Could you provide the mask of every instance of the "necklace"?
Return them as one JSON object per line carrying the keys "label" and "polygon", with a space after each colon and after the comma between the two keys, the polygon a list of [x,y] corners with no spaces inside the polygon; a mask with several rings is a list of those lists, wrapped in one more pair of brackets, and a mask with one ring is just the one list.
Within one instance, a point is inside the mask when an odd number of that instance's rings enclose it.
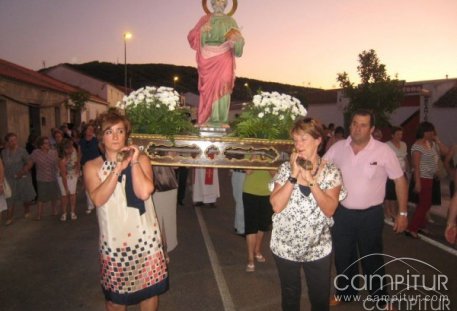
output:
{"label": "necklace", "polygon": [[321,159],[319,156],[315,171],[313,171],[315,172],[310,175],[313,177],[315,177],[317,174],[321,163]]}

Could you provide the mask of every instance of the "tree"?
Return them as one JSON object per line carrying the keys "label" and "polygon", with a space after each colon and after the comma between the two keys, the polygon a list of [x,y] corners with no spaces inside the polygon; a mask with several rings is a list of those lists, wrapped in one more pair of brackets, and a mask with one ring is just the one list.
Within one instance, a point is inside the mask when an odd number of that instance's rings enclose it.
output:
{"label": "tree", "polygon": [[67,100],[66,105],[68,109],[74,110],[74,112],[75,120],[71,120],[76,124],[74,125],[79,126],[81,122],[81,112],[85,109],[85,105],[88,100],[89,100],[90,96],[89,92],[83,91],[76,91],[78,92],[74,92],[69,95],[69,100]]}
{"label": "tree", "polygon": [[403,96],[403,86],[404,82],[397,79],[392,79],[387,75],[385,65],[381,64],[375,51],[372,49],[368,51],[363,51],[359,56],[359,64],[357,68],[361,81],[359,85],[356,86],[350,81],[347,72],[338,73],[337,80],[342,88],[345,96],[349,98],[349,103],[345,108],[344,115],[346,128],[348,127],[352,113],[359,109],[366,109],[370,110],[374,113],[376,120],[376,126],[383,127],[390,125],[389,119],[392,112],[399,107]]}

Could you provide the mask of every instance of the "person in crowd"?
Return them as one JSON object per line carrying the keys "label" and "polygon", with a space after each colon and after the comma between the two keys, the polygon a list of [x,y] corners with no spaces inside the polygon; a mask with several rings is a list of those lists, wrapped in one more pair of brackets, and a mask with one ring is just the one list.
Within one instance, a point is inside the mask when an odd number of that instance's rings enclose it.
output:
{"label": "person in crowd", "polygon": [[81,138],[81,134],[79,130],[77,129],[72,129],[71,133],[71,137],[70,138],[73,142],[75,148],[78,152],[80,157],[81,157],[80,146],[79,141],[80,143]]}
{"label": "person in crowd", "polygon": [[177,236],[177,223],[176,219],[177,201],[177,194],[178,182],[173,168],[166,166],[153,166],[154,185],[155,190],[152,198],[162,234],[162,245],[165,256],[167,262],[169,262],[169,258],[168,253],[175,249],[178,243]]}
{"label": "person in crowd", "polygon": [[455,175],[455,173],[457,165],[457,144],[455,144],[450,147],[448,152],[445,157],[444,164],[449,176],[451,176],[449,185],[450,195],[452,198],[455,192],[455,182],[453,178],[451,177]]}
{"label": "person in crowd", "polygon": [[68,124],[66,123],[62,124],[59,128],[59,129],[62,133],[65,139],[66,138],[71,138],[72,136],[72,132],[69,128]]}
{"label": "person in crowd", "polygon": [[220,193],[218,173],[218,168],[194,168],[194,181],[192,189],[192,195],[193,205],[199,207],[208,207],[212,208],[216,207],[216,200],[220,197]]}
{"label": "person in crowd", "polygon": [[80,162],[79,155],[72,140],[65,137],[59,146],[58,177],[57,179],[61,195],[61,204],[62,212],[60,220],[65,222],[67,219],[67,206],[70,205],[70,216],[71,220],[77,220],[76,209],[76,197],[77,183],[80,171]]}
{"label": "person in crowd", "polygon": [[429,122],[425,121],[420,123],[416,135],[417,140],[411,148],[412,176],[411,178],[414,179],[414,192],[418,194],[418,203],[411,222],[405,234],[410,237],[418,239],[418,232],[427,233],[426,229],[427,219],[427,214],[432,204],[432,198],[433,180],[438,168],[438,162],[441,156],[446,154],[448,150],[446,145],[441,142],[436,134],[434,125]]}
{"label": "person in crowd", "polygon": [[234,227],[236,234],[241,235],[245,235],[245,220],[244,216],[243,195],[243,188],[245,180],[246,171],[242,169],[232,169],[231,172],[231,177],[232,193],[235,203]]}
{"label": "person in crowd", "polygon": [[272,207],[269,200],[270,194],[268,185],[275,171],[259,170],[246,170],[242,195],[244,214],[244,220],[245,224],[244,232],[246,237],[247,255],[247,261],[246,272],[255,272],[255,261],[262,263],[266,261],[262,253],[262,249],[265,232],[269,231],[271,227]]}
{"label": "person in crowd", "polygon": [[[7,204],[6,200],[5,195],[4,183],[6,179],[5,179],[3,162],[1,158],[0,159],[0,217],[3,212],[7,210]],[[2,218],[1,216],[0,219]]]}
{"label": "person in crowd", "polygon": [[[457,240],[457,192],[455,192],[452,197],[450,203],[448,213],[447,223],[446,228],[444,234],[447,241],[452,244],[455,244]],[[457,171],[454,171],[453,178],[454,183],[456,183],[457,181]]]}
{"label": "person in crowd", "polygon": [[[81,162],[81,168],[83,168],[86,162],[90,160],[94,159],[100,156],[99,143],[95,135],[95,130],[93,122],[88,122],[83,129],[82,133],[82,137],[79,142],[81,157],[80,164]],[[86,198],[87,206],[86,213],[89,214],[93,211],[95,207],[90,199],[89,195],[86,190]]]}
{"label": "person in crowd", "polygon": [[[274,211],[273,220],[273,228],[270,246],[275,259],[280,279],[282,306],[282,310],[300,310],[301,282],[301,269],[303,268],[306,279],[312,310],[324,311],[329,310],[331,261],[332,243],[330,229],[333,223],[332,217],[338,205],[339,197],[343,198],[345,194],[342,190],[342,177],[338,168],[330,162],[321,160],[317,152],[324,142],[325,135],[322,127],[317,121],[310,118],[300,118],[295,123],[291,131],[295,149],[291,156],[290,161],[282,164],[271,182],[274,187],[270,199]],[[307,161],[308,165],[304,167],[303,162]]]}
{"label": "person in crowd", "polygon": [[375,127],[375,131],[374,129],[372,136],[373,134],[373,138],[379,141],[382,141],[383,137],[383,134],[381,130],[382,129],[376,128]]}
{"label": "person in crowd", "polygon": [[228,115],[230,103],[230,98],[234,87],[235,75],[235,57],[240,57],[243,51],[244,41],[238,26],[235,20],[230,16],[223,13],[227,5],[227,0],[211,0],[213,12],[202,17],[188,35],[188,40],[192,49],[196,51],[196,56],[199,78],[198,87],[200,95],[200,99],[198,107],[198,126],[228,126]]}
{"label": "person in crowd", "polygon": [[58,128],[53,128],[51,132],[52,138],[52,143],[51,148],[58,150],[59,146],[64,138],[64,133]]}
{"label": "person in crowd", "polygon": [[179,167],[175,169],[175,173],[178,181],[177,199],[177,203],[181,206],[184,206],[184,202],[185,198],[187,185],[188,175],[189,169],[186,167]]}
{"label": "person in crowd", "polygon": [[[406,143],[402,141],[403,135],[403,129],[400,127],[392,127],[391,132],[392,135],[390,140],[386,143],[395,153],[400,163],[400,165],[406,177],[406,173],[408,169],[408,161],[407,156],[408,156]],[[388,179],[386,185],[386,192],[384,204],[384,211],[385,219],[394,220],[396,215],[398,214],[397,199],[395,189],[395,185],[394,180]]]}
{"label": "person in crowd", "polygon": [[335,128],[335,124],[333,123],[329,123],[327,128],[325,129],[324,127],[324,131],[327,137],[332,137],[334,134]]}
{"label": "person in crowd", "polygon": [[37,187],[38,191],[37,200],[37,215],[35,220],[41,220],[43,213],[43,207],[46,202],[51,202],[52,214],[57,217],[58,213],[57,206],[57,201],[59,198],[59,189],[57,181],[58,159],[58,155],[56,150],[52,149],[49,138],[46,136],[42,136],[37,139],[37,148],[32,152],[26,165],[22,169],[18,175],[19,177],[24,176],[30,172],[31,169],[35,164],[37,173]]}
{"label": "person in crowd", "polygon": [[327,151],[332,145],[338,141],[345,139],[345,132],[343,127],[339,126],[337,127],[336,127],[332,136],[328,138],[328,139],[325,146],[325,151]]}
{"label": "person in crowd", "polygon": [[34,200],[36,195],[32,182],[32,178],[30,173],[21,174],[22,169],[29,162],[29,155],[25,149],[18,146],[17,139],[17,135],[14,133],[9,133],[5,135],[6,148],[1,152],[4,166],[5,176],[11,188],[12,196],[7,201],[8,208],[6,224],[8,225],[12,223],[14,219],[14,211],[16,206],[22,204],[24,207],[24,218],[31,218],[30,209],[30,202]]}
{"label": "person in crowd", "polygon": [[131,131],[131,126],[129,120],[117,110],[110,110],[99,115],[96,122],[97,138],[100,143],[101,155],[85,163],[83,170],[84,182],[90,197],[96,208],[100,234],[99,239],[102,289],[105,297],[105,304],[106,310],[126,310],[127,305],[139,304],[142,311],[158,310],[158,296],[168,290],[168,271],[163,251],[159,226],[151,196],[154,189],[153,174],[149,159],[145,154],[141,153],[136,145],[127,146],[127,141]]}
{"label": "person in crowd", "polygon": [[[30,133],[27,140],[26,147],[27,152],[29,155],[37,148],[36,145],[36,141],[38,137],[35,133]],[[35,192],[37,192],[37,188],[36,171],[35,165],[34,165],[31,170],[32,181]]]}
{"label": "person in crowd", "polygon": [[351,118],[350,129],[350,136],[345,140],[335,143],[325,154],[324,159],[333,162],[341,171],[348,195],[340,204],[333,217],[335,223],[331,230],[333,241],[336,272],[338,278],[335,279],[336,295],[329,301],[332,306],[356,299],[359,286],[358,269],[359,265],[355,263],[362,259],[363,275],[372,280],[368,289],[372,299],[379,300],[379,305],[387,303],[383,298],[387,293],[382,281],[385,274],[383,256],[374,254],[383,254],[383,245],[382,236],[384,225],[384,214],[382,205],[385,195],[385,185],[388,177],[394,181],[399,209],[393,228],[395,232],[403,232],[407,226],[407,184],[404,174],[397,157],[390,147],[371,136],[375,128],[375,121],[374,114],[370,111],[361,109],[354,112]]}
{"label": "person in crowd", "polygon": [[0,156],[1,154],[1,153],[5,147],[5,143],[2,137],[0,137]]}

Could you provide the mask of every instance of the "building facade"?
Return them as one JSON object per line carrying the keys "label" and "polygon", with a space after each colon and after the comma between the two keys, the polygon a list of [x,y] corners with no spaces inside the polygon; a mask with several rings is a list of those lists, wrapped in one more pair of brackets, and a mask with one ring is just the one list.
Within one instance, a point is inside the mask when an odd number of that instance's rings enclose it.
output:
{"label": "building facade", "polygon": [[[453,79],[447,79],[424,81],[406,82],[404,88],[404,97],[400,107],[392,113],[390,123],[395,126],[400,126],[404,128],[404,139],[409,146],[415,141],[416,130],[420,122],[424,121],[428,121],[433,123],[441,140],[449,145],[457,143],[457,133],[455,123],[457,119],[457,92],[451,92],[457,89],[457,78]],[[337,126],[344,126],[344,109],[350,100],[345,97],[341,89],[314,92],[308,98],[309,102],[308,111],[308,115],[319,120],[324,124],[334,123]],[[383,129],[384,140],[390,139],[390,133],[388,129]],[[448,98],[444,104],[442,103],[445,96]]]}
{"label": "building facade", "polygon": [[40,72],[59,80],[84,90],[105,100],[109,105],[111,107],[115,106],[117,102],[121,101],[125,94],[121,89],[107,82],[99,80],[95,78],[82,73],[77,70],[70,67],[70,66],[63,64],[59,65],[42,70]]}
{"label": "building facade", "polygon": [[[106,110],[108,106],[107,102],[102,99],[92,95],[87,102],[83,111],[74,111],[70,106],[70,95],[77,92],[81,92],[82,90],[53,78],[37,72],[0,59],[0,137],[4,137],[9,132],[17,133],[19,145],[24,146],[30,134],[49,136],[52,128],[58,127],[64,123],[74,123],[75,119],[86,121],[88,120],[87,115],[95,117],[101,112]],[[75,117],[75,113],[81,113],[80,116]]]}

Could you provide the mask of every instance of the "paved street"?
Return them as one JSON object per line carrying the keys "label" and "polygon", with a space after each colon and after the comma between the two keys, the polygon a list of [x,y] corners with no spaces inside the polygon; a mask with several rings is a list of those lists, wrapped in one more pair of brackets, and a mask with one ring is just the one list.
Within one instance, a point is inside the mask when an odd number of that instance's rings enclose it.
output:
{"label": "paved street", "polygon": [[[160,297],[160,311],[193,310],[241,310],[248,311],[280,310],[280,293],[277,273],[267,242],[263,250],[268,262],[256,264],[256,273],[245,273],[245,239],[234,234],[233,225],[234,208],[228,171],[220,169],[221,195],[216,208],[193,208],[189,191],[186,197],[186,206],[178,208],[178,227],[179,245],[170,255],[170,290]],[[16,210],[16,221],[10,226],[0,228],[0,311],[33,310],[76,310],[103,310],[104,302],[99,283],[97,243],[98,235],[96,215],[85,215],[83,195],[79,196],[79,219],[74,222],[61,223],[58,219],[50,215],[50,207],[46,211],[46,215],[41,222],[21,219],[22,209]],[[395,257],[412,258],[387,264],[386,269],[389,275],[406,276],[416,273],[425,276],[428,282],[436,281],[436,275],[446,276],[446,287],[434,288],[449,296],[451,303],[450,309],[442,308],[434,310],[457,310],[457,257],[422,240],[417,240],[394,234],[390,226],[385,226],[385,253]],[[440,242],[445,219],[435,215],[435,224],[430,225],[432,233]],[[364,310],[362,303],[351,303],[332,308],[336,311]],[[302,310],[310,310],[306,292],[307,287],[303,284]],[[404,307],[400,310],[433,310],[416,307],[408,309]],[[136,306],[128,310],[140,310]]]}

